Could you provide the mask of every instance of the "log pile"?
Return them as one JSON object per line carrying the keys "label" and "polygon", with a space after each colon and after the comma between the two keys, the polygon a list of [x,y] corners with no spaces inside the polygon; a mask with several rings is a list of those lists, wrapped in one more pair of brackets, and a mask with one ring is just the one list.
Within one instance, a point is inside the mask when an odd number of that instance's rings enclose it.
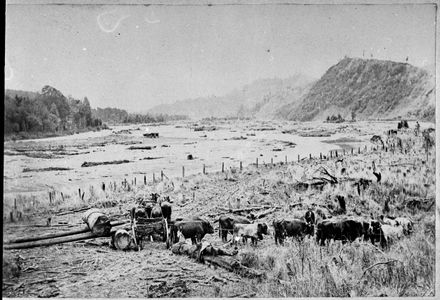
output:
{"label": "log pile", "polygon": [[85,228],[67,232],[55,233],[46,235],[31,237],[25,237],[7,241],[2,249],[8,250],[17,249],[24,249],[65,243],[90,239],[101,237],[109,237],[117,230],[111,227],[125,224],[127,220],[110,222],[107,217],[95,209],[92,209],[84,214],[84,220],[88,227]]}

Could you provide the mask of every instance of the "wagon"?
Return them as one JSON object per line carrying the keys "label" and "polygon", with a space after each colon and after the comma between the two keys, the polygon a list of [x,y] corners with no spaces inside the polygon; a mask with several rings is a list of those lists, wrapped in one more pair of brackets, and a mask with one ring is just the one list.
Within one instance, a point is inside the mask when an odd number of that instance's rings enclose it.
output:
{"label": "wagon", "polygon": [[151,240],[157,242],[165,242],[168,249],[171,244],[171,238],[169,229],[168,224],[166,219],[161,217],[159,218],[146,218],[138,216],[131,219],[131,224],[133,236],[135,237],[135,241],[137,245],[142,245],[143,242]]}

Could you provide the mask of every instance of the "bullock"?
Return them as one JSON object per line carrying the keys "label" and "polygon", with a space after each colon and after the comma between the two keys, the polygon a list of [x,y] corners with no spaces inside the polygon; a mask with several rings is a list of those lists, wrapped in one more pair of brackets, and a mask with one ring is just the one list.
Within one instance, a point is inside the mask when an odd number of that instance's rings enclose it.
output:
{"label": "bullock", "polygon": [[381,219],[382,224],[386,224],[392,226],[397,226],[398,224],[398,222],[393,218],[382,216],[380,216],[380,221]]}
{"label": "bullock", "polygon": [[246,217],[240,216],[236,216],[232,215],[234,216],[223,216],[219,217],[219,237],[221,237],[223,242],[226,242],[228,233],[233,234],[233,228],[235,224],[250,224],[251,222]]}
{"label": "bullock", "polygon": [[321,245],[325,245],[326,240],[340,240],[344,243],[348,242],[346,241],[352,242],[358,238],[364,236],[364,240],[368,234],[368,230],[369,226],[363,222],[351,219],[328,219],[320,222],[317,226],[316,241]]}
{"label": "bullock", "polygon": [[287,236],[295,238],[295,237],[301,240],[307,235],[314,236],[314,223],[310,223],[302,220],[296,219],[291,220],[276,220],[273,222],[275,242],[277,243],[283,244],[284,238]]}
{"label": "bullock", "polygon": [[384,244],[389,247],[390,244],[395,241],[403,237],[404,231],[403,227],[401,225],[393,226],[387,224],[383,224],[381,227],[384,237],[385,242]]}
{"label": "bullock", "polygon": [[314,212],[312,210],[308,210],[305,214],[304,218],[307,224],[315,224],[315,220],[316,220]]}
{"label": "bullock", "polygon": [[413,223],[410,219],[402,217],[399,217],[395,218],[395,220],[397,223],[397,224],[402,226],[403,228],[403,233],[406,235],[410,234],[413,230]]}
{"label": "bullock", "polygon": [[178,233],[180,232],[186,239],[190,238],[193,244],[195,244],[203,239],[206,234],[211,234],[215,232],[210,222],[199,218],[196,220],[184,220],[176,221],[172,227],[172,235],[174,238],[173,242],[177,242]]}
{"label": "bullock", "polygon": [[371,220],[370,223],[369,234],[370,240],[373,245],[376,243],[374,242],[379,242],[382,248],[386,246],[386,242],[384,233],[382,229],[382,226],[380,222],[376,220]]}
{"label": "bullock", "polygon": [[244,238],[243,239],[246,244],[247,238],[251,238],[252,244],[256,245],[258,240],[262,240],[263,238],[263,234],[266,235],[268,234],[267,229],[268,229],[266,224],[264,223],[255,223],[251,224],[235,224],[233,228],[233,241],[237,243],[240,238]]}

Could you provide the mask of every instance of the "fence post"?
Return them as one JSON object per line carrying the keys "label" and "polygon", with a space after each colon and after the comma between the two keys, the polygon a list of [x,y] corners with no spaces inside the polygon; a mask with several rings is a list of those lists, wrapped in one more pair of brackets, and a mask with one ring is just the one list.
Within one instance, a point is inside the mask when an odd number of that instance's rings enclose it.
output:
{"label": "fence post", "polygon": [[298,163],[300,160],[300,155],[298,153]]}
{"label": "fence post", "polygon": [[223,174],[224,172],[224,162],[222,162],[222,170],[221,168]]}
{"label": "fence post", "polygon": [[155,183],[155,173],[153,173],[153,183]]}
{"label": "fence post", "polygon": [[256,158],[256,166],[258,169],[258,158]]}
{"label": "fence post", "polygon": [[320,160],[322,160],[322,153],[320,151]]}
{"label": "fence post", "polygon": [[338,153],[336,149],[335,151],[335,153],[336,159],[338,157]]}
{"label": "fence post", "polygon": [[351,153],[353,156],[353,148],[351,148]]}
{"label": "fence post", "polygon": [[309,158],[311,161],[312,157],[311,153],[309,153],[309,154]]}
{"label": "fence post", "polygon": [[242,167],[242,161],[240,161],[240,170],[241,172],[243,168]]}
{"label": "fence post", "polygon": [[332,158],[332,151],[330,151],[330,158]]}
{"label": "fence post", "polygon": [[185,175],[185,169],[183,165],[182,168],[182,179]]}
{"label": "fence post", "polygon": [[203,174],[205,175],[206,174],[205,171],[205,164],[203,164]]}
{"label": "fence post", "polygon": [[358,154],[362,153],[360,151],[360,146],[358,149]]}
{"label": "fence post", "polygon": [[144,185],[146,185],[146,175],[144,175]]}
{"label": "fence post", "polygon": [[164,175],[163,170],[161,170],[161,181],[163,181]]}
{"label": "fence post", "polygon": [[[17,200],[18,199],[14,198],[14,209],[17,210]],[[51,199],[51,193],[49,192],[50,199]],[[50,200],[50,204],[52,201]]]}
{"label": "fence post", "polygon": [[136,186],[137,185],[136,178],[135,176],[134,178],[134,185]]}

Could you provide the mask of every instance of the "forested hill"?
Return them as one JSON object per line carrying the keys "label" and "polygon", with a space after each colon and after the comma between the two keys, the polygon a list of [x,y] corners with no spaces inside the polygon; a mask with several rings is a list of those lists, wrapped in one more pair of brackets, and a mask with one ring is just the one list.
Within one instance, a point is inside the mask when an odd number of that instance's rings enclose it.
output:
{"label": "forested hill", "polygon": [[33,92],[17,90],[5,90],[4,103],[5,112],[4,117],[4,134],[24,138],[67,134],[79,131],[95,130],[105,126],[104,122],[113,124],[128,123],[151,123],[185,119],[187,116],[177,115],[170,116],[162,114],[158,115],[144,114],[129,114],[125,110],[114,108],[103,108],[92,109],[89,101],[86,96],[81,100],[64,96],[60,91],[53,87],[45,85],[40,92]]}
{"label": "forested hill", "polygon": [[54,133],[71,132],[93,127],[98,127],[102,125],[101,120],[93,118],[89,101],[86,96],[82,101],[71,97],[66,97],[58,90],[50,86],[44,86],[40,93],[32,92],[9,90],[5,90],[4,105],[5,110],[4,119],[4,133],[7,134],[21,133],[25,134],[40,133]]}
{"label": "forested hill", "polygon": [[340,114],[344,119],[351,119],[352,114],[359,120],[405,117],[434,121],[435,117],[435,77],[425,70],[406,63],[370,59],[350,58],[346,57],[327,71],[298,102],[287,104],[277,111],[277,116],[282,118],[301,121],[318,120],[325,120],[328,116]]}

